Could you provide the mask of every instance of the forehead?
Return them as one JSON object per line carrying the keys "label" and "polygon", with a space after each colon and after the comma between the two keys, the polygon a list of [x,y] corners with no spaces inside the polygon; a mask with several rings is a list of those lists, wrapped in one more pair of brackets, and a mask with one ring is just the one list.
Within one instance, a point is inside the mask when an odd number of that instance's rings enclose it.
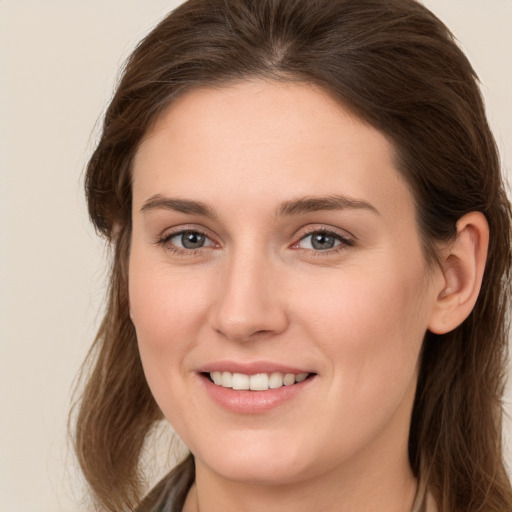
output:
{"label": "forehead", "polygon": [[284,196],[339,193],[397,205],[397,194],[409,201],[411,197],[396,168],[394,148],[385,135],[355,116],[323,90],[315,85],[256,80],[219,87],[202,87],[188,91],[172,102],[151,127],[140,146],[134,161],[134,203],[155,194],[189,195],[192,191],[201,200],[211,200],[221,186],[224,197],[235,197],[243,192],[251,201],[261,203],[263,197]]}
{"label": "forehead", "polygon": [[[374,148],[377,143],[392,156],[394,152],[393,145],[387,140],[386,136],[366,123],[324,89],[311,83],[269,80],[257,79],[209,86],[194,87],[180,93],[163,111],[147,131],[139,147],[139,154],[146,144],[160,132],[165,131],[172,137],[179,137],[182,144],[187,139],[195,144],[201,136],[201,143],[207,143],[214,138],[218,139],[224,137],[241,142],[245,136],[245,143],[259,143],[263,137],[285,141],[286,135],[295,140],[309,138],[311,142],[321,139],[327,144],[334,138],[342,144],[338,131],[341,123],[352,123],[353,136],[358,138],[363,130],[374,137]],[[345,132],[344,139],[348,141]]]}

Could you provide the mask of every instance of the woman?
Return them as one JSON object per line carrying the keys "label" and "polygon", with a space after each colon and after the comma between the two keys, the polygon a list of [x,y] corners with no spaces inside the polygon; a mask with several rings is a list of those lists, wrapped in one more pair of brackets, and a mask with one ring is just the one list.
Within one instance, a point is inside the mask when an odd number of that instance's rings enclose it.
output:
{"label": "woman", "polygon": [[[510,289],[510,205],[504,193],[495,144],[488,127],[474,72],[443,23],[414,0],[259,0],[190,0],[170,14],[142,41],[129,60],[105,118],[102,137],[88,165],[86,185],[90,215],[96,227],[115,247],[108,307],[91,356],[95,364],[85,387],[77,419],[76,446],[81,468],[104,509],[149,511],[292,510],[512,511],[512,490],[504,467],[501,443],[501,411]],[[145,438],[164,416],[190,450],[191,454],[140,502],[138,464]]]}

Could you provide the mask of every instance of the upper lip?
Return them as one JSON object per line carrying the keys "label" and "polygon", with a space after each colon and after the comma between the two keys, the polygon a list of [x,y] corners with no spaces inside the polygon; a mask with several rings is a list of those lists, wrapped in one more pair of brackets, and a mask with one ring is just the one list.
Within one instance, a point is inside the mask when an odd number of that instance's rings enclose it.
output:
{"label": "upper lip", "polygon": [[275,362],[265,361],[239,362],[235,361],[224,360],[208,363],[198,369],[198,373],[208,373],[216,371],[235,373],[239,373],[249,375],[253,375],[263,373],[269,373],[279,372],[284,374],[291,373],[295,374],[306,373],[315,373],[304,368],[300,368],[296,366],[292,366]]}

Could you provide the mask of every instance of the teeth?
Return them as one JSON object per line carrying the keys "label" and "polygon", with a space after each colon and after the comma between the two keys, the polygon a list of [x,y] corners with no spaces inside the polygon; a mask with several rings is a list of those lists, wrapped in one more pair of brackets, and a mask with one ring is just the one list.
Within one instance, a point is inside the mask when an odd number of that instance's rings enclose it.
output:
{"label": "teeth", "polygon": [[286,386],[293,385],[295,382],[295,375],[289,373],[285,375],[283,379],[283,384]]}
{"label": "teeth", "polygon": [[269,387],[270,389],[274,389],[279,388],[283,386],[283,380],[284,376],[283,374],[278,372],[275,372],[270,375],[269,382]]}
{"label": "teeth", "polygon": [[232,387],[232,383],[233,375],[229,372],[222,372],[221,386],[230,388]]}
{"label": "teeth", "polygon": [[307,377],[310,374],[306,373],[301,373],[295,376],[295,382],[299,383],[304,381]]}
{"label": "teeth", "polygon": [[248,390],[249,388],[249,376],[244,374],[236,373],[234,373],[232,379],[232,388],[238,390]]}
{"label": "teeth", "polygon": [[269,387],[269,376],[265,373],[261,374],[251,375],[249,379],[249,388],[252,390],[267,390]]}
{"label": "teeth", "polygon": [[236,373],[215,371],[210,373],[210,377],[215,384],[220,386],[237,390],[243,390],[264,391],[270,389],[276,389],[283,386],[288,386],[302,382],[309,376],[308,372],[296,374],[290,373],[285,374],[278,372],[274,372],[270,374],[263,373],[251,375]]}

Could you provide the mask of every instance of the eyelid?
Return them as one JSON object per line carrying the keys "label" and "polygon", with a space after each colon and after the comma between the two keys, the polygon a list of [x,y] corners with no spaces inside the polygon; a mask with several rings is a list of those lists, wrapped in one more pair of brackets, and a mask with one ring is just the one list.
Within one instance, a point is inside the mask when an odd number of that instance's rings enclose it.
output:
{"label": "eyelid", "polygon": [[[189,225],[180,225],[170,228],[164,229],[157,237],[154,244],[165,246],[166,244],[170,244],[170,240],[175,237],[187,232],[196,232],[204,236],[213,242],[213,246],[220,246],[216,236],[211,233],[211,231],[203,226],[199,226],[195,224]],[[194,249],[188,249],[175,246],[172,244],[176,252],[182,251],[189,253],[200,251],[204,249],[213,247],[210,245]]]}
{"label": "eyelid", "polygon": [[354,235],[346,230],[322,224],[316,225],[309,225],[306,227],[300,229],[295,236],[296,240],[299,241],[308,236],[314,233],[324,233],[333,235],[337,236],[343,240],[348,241],[354,242],[358,239]]}
{"label": "eyelid", "polygon": [[[304,228],[295,237],[295,241],[291,246],[292,249],[304,251],[320,255],[322,254],[326,255],[341,251],[356,244],[356,237],[347,231],[330,226],[322,225],[311,225]],[[321,233],[332,236],[333,236],[342,242],[330,249],[320,250],[307,249],[299,247],[299,243],[309,236],[316,233]]]}
{"label": "eyelid", "polygon": [[[355,236],[345,230],[331,226],[319,225],[309,225],[298,230],[294,236],[294,241],[289,247],[293,249],[313,253],[318,253],[327,254],[340,251],[354,245],[357,240]],[[219,237],[211,233],[209,229],[196,224],[186,224],[164,229],[157,237],[155,241],[156,245],[166,246],[167,243],[172,246],[173,251],[191,254],[199,252],[205,249],[214,248],[219,248],[221,244],[217,241]],[[329,249],[321,250],[306,249],[297,246],[301,241],[315,233],[323,233],[337,238],[341,243]],[[196,232],[204,236],[213,243],[212,244],[194,249],[183,248],[170,243],[171,239],[187,232]]]}

